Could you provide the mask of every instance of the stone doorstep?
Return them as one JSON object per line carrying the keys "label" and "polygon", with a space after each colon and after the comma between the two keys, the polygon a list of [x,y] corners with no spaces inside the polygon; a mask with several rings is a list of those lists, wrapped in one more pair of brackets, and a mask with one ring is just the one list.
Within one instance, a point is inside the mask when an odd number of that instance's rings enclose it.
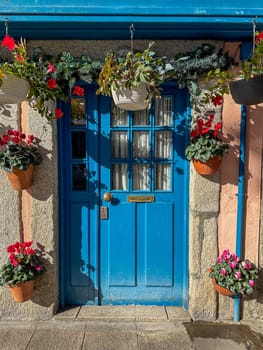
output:
{"label": "stone doorstep", "polygon": [[150,306],[130,305],[125,306],[83,306],[69,307],[57,313],[54,318],[57,321],[70,321],[74,320],[79,321],[101,320],[108,321],[152,321],[174,321],[187,322],[191,321],[188,311],[186,311],[179,307],[175,307],[169,306],[165,307],[161,306]]}

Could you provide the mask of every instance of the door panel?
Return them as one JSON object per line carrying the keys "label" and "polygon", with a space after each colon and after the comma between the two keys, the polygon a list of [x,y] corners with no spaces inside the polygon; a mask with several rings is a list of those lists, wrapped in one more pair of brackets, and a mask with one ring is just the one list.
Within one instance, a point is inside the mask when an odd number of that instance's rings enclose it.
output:
{"label": "door panel", "polygon": [[[188,178],[188,164],[185,160],[184,153],[186,141],[188,98],[186,90],[177,90],[175,83],[164,86],[162,98],[153,101],[150,111],[126,112],[115,107],[108,98],[95,95],[96,86],[85,85],[85,98],[74,97],[71,103],[71,111],[66,104],[65,111],[71,118],[63,117],[59,126],[60,135],[64,140],[60,143],[61,167],[67,171],[60,172],[62,187],[61,234],[63,254],[61,261],[64,268],[62,283],[65,304],[130,304],[187,305],[187,263]],[[109,203],[103,199],[106,192],[112,193],[112,199]]]}

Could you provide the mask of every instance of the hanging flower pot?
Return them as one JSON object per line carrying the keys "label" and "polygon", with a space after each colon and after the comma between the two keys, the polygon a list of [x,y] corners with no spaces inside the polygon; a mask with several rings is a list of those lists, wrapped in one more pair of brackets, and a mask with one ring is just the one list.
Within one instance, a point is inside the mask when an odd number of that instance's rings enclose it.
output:
{"label": "hanging flower pot", "polygon": [[232,292],[226,288],[223,287],[217,284],[214,278],[211,278],[212,283],[214,288],[216,291],[217,292],[221,295],[225,296],[232,297],[236,294]]}
{"label": "hanging flower pot", "polygon": [[15,301],[18,302],[24,302],[29,300],[32,299],[35,280],[31,280],[27,282],[21,282],[13,286],[9,286],[11,292]]}
{"label": "hanging flower pot", "polygon": [[15,168],[13,168],[13,172],[6,172],[8,178],[14,190],[22,190],[30,188],[32,186],[33,178],[33,170],[34,168],[32,164],[30,164],[28,168],[26,170],[22,170]]}
{"label": "hanging flower pot", "polygon": [[213,157],[215,158],[211,158],[206,162],[204,163],[198,160],[194,159],[192,161],[196,172],[202,175],[210,175],[216,172],[218,169],[221,163],[222,159],[218,157]]}
{"label": "hanging flower pot", "polygon": [[127,110],[133,111],[142,110],[146,109],[149,105],[150,104],[146,101],[148,94],[147,88],[146,84],[142,83],[137,87],[131,88],[133,89],[129,89],[125,87],[125,83],[122,83],[120,89],[117,90],[117,91],[112,88],[111,89],[112,96],[115,104],[118,107],[122,109]]}
{"label": "hanging flower pot", "polygon": [[236,103],[246,105],[255,105],[263,102],[263,75],[259,75],[249,79],[243,79],[231,82],[230,85],[230,90],[233,98]]}
{"label": "hanging flower pot", "polygon": [[2,80],[2,84],[0,88],[0,104],[16,104],[20,103],[25,100],[28,93],[29,88],[29,84],[26,80],[22,79],[10,74],[7,74]]}

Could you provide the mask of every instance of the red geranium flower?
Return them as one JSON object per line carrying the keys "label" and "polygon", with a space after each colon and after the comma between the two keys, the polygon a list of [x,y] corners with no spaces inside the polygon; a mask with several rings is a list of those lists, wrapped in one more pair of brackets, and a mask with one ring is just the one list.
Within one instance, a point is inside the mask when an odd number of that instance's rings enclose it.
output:
{"label": "red geranium flower", "polygon": [[223,97],[221,96],[216,96],[212,98],[212,103],[215,105],[213,106],[218,106],[223,104]]}
{"label": "red geranium flower", "polygon": [[263,38],[263,32],[261,32],[257,34],[255,38],[255,43],[258,44]]}
{"label": "red geranium flower", "polygon": [[56,107],[55,112],[56,119],[58,119],[62,118],[63,114],[64,115],[63,111],[59,108],[57,108]]}
{"label": "red geranium flower", "polygon": [[7,34],[6,34],[2,41],[2,47],[7,47],[8,50],[13,51],[17,46],[14,39]]}
{"label": "red geranium flower", "polygon": [[55,79],[54,78],[50,78],[47,83],[48,87],[52,90],[56,88],[57,87],[57,83]]}
{"label": "red geranium flower", "polygon": [[72,93],[72,94],[80,96],[84,96],[84,88],[81,87],[77,85],[77,87],[76,85]]}

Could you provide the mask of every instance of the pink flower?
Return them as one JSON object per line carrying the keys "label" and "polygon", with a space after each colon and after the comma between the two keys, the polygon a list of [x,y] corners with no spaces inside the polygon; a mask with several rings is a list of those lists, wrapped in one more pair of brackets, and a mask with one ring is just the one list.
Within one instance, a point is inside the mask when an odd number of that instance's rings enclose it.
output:
{"label": "pink flower", "polygon": [[250,270],[252,267],[250,262],[249,264],[249,262],[245,260],[245,261],[242,262],[242,265],[245,269]]}
{"label": "pink flower", "polygon": [[52,73],[56,71],[55,66],[50,63],[48,63],[48,68],[47,73]]}
{"label": "pink flower", "polygon": [[235,261],[231,261],[229,264],[229,265],[231,268],[232,269],[236,268],[237,263]]}
{"label": "pink flower", "polygon": [[235,274],[235,277],[239,280],[240,280],[242,276],[241,272],[237,271]]}
{"label": "pink flower", "polygon": [[239,262],[240,260],[240,258],[234,253],[233,252],[232,257],[235,262]]}
{"label": "pink flower", "polygon": [[36,265],[38,266],[35,266],[35,270],[39,272],[44,268],[40,265]]}
{"label": "pink flower", "polygon": [[217,261],[218,263],[222,263],[223,260],[221,256],[219,256],[218,258],[217,256]]}
{"label": "pink flower", "polygon": [[249,280],[249,284],[252,288],[253,287],[255,286],[255,281],[253,280]]}
{"label": "pink flower", "polygon": [[224,276],[228,275],[227,274],[227,272],[225,268],[222,268],[221,270],[221,274]]}

